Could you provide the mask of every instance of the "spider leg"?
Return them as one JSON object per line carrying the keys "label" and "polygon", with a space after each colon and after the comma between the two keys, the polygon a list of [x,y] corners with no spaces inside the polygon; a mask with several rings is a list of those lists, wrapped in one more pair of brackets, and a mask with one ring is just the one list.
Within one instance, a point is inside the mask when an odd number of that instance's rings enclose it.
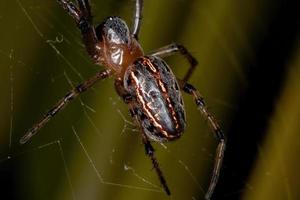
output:
{"label": "spider leg", "polygon": [[171,44],[163,47],[162,47],[151,53],[149,54],[153,56],[163,57],[161,58],[166,57],[172,55],[176,53],[180,53],[182,55],[186,58],[190,65],[190,66],[186,74],[182,80],[185,84],[187,82],[193,73],[198,63],[198,62],[186,48],[182,45],[174,43]]}
{"label": "spider leg", "polygon": [[135,7],[134,20],[134,24],[132,34],[133,37],[138,40],[138,36],[141,25],[142,16],[143,8],[143,0],[136,0],[135,3]]}
{"label": "spider leg", "polygon": [[88,53],[92,59],[96,62],[98,56],[97,43],[98,40],[96,35],[94,26],[92,24],[92,19],[89,2],[88,0],[77,0],[78,3],[78,7],[68,0],[57,0],[59,4],[64,8],[75,21],[82,34],[83,41]]}
{"label": "spider leg", "polygon": [[185,92],[193,96],[197,107],[208,121],[215,135],[215,136],[219,143],[217,147],[215,159],[215,162],[213,170],[210,184],[206,194],[205,197],[208,200],[210,199],[213,193],[219,178],[220,171],[223,159],[226,145],[226,139],[218,124],[211,114],[208,111],[203,98],[197,90],[191,85],[187,83],[183,83],[182,88]]}
{"label": "spider leg", "polygon": [[[165,178],[159,166],[159,164],[154,154],[154,149],[149,140],[149,139],[141,127],[139,127],[142,134],[142,141],[144,145],[146,154],[151,160],[153,167],[155,170],[158,176],[160,182],[163,187],[163,188],[167,195],[169,195],[171,194]],[[138,123],[138,118],[133,105],[132,104],[132,100],[129,100],[128,98],[128,102],[126,102],[129,106],[131,115],[136,121],[137,126],[139,124],[141,123]]]}
{"label": "spider leg", "polygon": [[147,157],[148,155],[152,162],[152,164],[153,166],[163,187],[168,196],[169,195],[171,194],[169,189],[167,185],[167,183],[159,166],[159,164],[154,154],[154,149],[145,133],[142,132],[142,136],[143,142],[145,146],[145,150]]}
{"label": "spider leg", "polygon": [[75,87],[74,89],[69,92],[60,100],[46,113],[42,119],[35,124],[34,124],[32,128],[28,130],[24,136],[20,139],[20,143],[23,144],[27,142],[29,140],[53,117],[60,111],[69,103],[82,93],[87,90],[100,80],[101,80],[109,76],[111,71],[109,70],[106,70],[99,72],[95,75],[84,82]]}
{"label": "spider leg", "polygon": [[92,20],[91,22],[92,19],[91,14],[91,10],[89,2],[89,0],[77,0],[79,7],[82,13],[82,15],[86,17],[91,24]]}
{"label": "spider leg", "polygon": [[66,10],[71,17],[77,22],[75,23],[78,23],[80,19],[80,10],[73,4],[75,3],[68,1],[70,0],[58,0],[58,3],[62,6],[64,10]]}

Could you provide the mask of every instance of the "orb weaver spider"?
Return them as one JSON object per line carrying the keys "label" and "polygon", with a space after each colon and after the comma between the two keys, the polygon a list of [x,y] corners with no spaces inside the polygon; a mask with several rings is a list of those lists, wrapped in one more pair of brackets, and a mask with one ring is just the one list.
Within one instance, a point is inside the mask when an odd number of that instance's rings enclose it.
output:
{"label": "orb weaver spider", "polygon": [[[20,140],[21,145],[25,143],[33,136],[53,117],[75,98],[101,80],[111,76],[115,76],[115,88],[118,94],[124,101],[128,105],[131,115],[140,129],[141,135],[145,148],[146,154],[151,160],[160,182],[166,193],[170,195],[171,193],[154,154],[154,149],[151,144],[150,140],[161,142],[171,141],[179,138],[185,129],[186,120],[184,106],[180,89],[193,97],[197,107],[208,121],[219,143],[216,151],[215,162],[210,184],[207,191],[205,198],[210,199],[217,183],[224,155],[226,140],[218,124],[206,108],[203,97],[200,94],[191,84],[187,83],[197,64],[196,60],[184,46],[174,43],[161,48],[147,55],[145,55],[138,41],[138,36],[141,24],[143,3],[143,0],[135,0],[134,26],[131,32],[124,20],[118,17],[109,17],[101,24],[96,27],[93,26],[91,12],[91,8],[88,0],[78,0],[76,5],[72,2],[68,0],[58,0],[58,2],[68,13],[74,20],[81,32],[85,47],[94,64],[107,67],[69,92],[50,109],[43,118],[30,129],[27,132]],[[180,53],[186,58],[190,65],[190,67],[183,79],[177,79],[167,64],[162,58],[176,53]]]}

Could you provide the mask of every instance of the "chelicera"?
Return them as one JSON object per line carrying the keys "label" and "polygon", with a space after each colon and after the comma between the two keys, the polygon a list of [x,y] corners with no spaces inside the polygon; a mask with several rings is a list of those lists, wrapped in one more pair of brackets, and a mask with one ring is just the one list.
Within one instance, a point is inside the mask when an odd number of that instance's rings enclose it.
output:
{"label": "chelicera", "polygon": [[[209,123],[219,142],[217,149],[214,167],[210,184],[205,197],[209,200],[217,183],[225,149],[225,138],[218,124],[213,117],[208,111],[201,95],[191,84],[187,83],[194,70],[197,63],[196,59],[189,53],[185,47],[174,43],[161,48],[147,55],[145,55],[138,41],[138,36],[141,24],[143,3],[143,0],[136,0],[135,5],[134,22],[133,29],[130,31],[126,23],[120,17],[109,17],[101,24],[95,28],[92,23],[91,8],[88,0],[78,0],[76,5],[72,2],[68,0],[58,0],[58,2],[68,13],[74,20],[81,32],[84,44],[89,55],[94,63],[98,65],[105,66],[106,68],[76,87],[65,95],[61,100],[57,102],[53,108],[20,139],[20,143],[24,144],[33,136],[55,115],[79,95],[101,80],[111,76],[115,76],[115,87],[118,94],[128,106],[130,112],[136,123],[139,127],[147,155],[151,160],[154,168],[165,192],[169,195],[171,194],[166,181],[155,157],[154,150],[149,140],[165,142],[178,139],[182,134],[185,129],[186,121],[184,106],[181,93],[181,90],[191,95],[194,99],[197,107]],[[182,79],[177,79],[167,64],[162,58],[173,54],[178,53],[183,55],[190,64],[190,68]]]}

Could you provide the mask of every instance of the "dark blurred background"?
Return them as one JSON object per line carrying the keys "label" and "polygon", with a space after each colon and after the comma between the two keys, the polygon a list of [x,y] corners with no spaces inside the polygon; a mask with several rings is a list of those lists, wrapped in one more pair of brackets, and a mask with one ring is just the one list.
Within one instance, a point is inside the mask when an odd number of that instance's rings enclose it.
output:
{"label": "dark blurred background", "polygon": [[[162,145],[154,144],[159,162],[171,189],[172,196],[168,197],[162,192],[150,161],[145,155],[139,134],[132,124],[126,106],[115,93],[112,78],[102,82],[76,100],[57,116],[33,138],[31,142],[22,146],[18,143],[19,138],[60,98],[70,89],[103,68],[92,64],[83,47],[80,34],[72,20],[61,8],[55,0],[15,0],[0,2],[0,76],[2,96],[0,100],[0,180],[1,186],[0,199],[91,199],[193,199],[202,199],[210,180],[216,144],[208,125],[197,110],[190,96],[184,95],[188,124],[186,132],[179,140]],[[172,42],[177,42],[186,46],[199,61],[199,65],[190,81],[202,94],[205,98],[210,110],[218,120],[228,138],[227,150],[219,182],[212,199],[242,199],[249,200],[272,199],[300,199],[300,175],[298,175],[300,146],[298,138],[300,114],[300,78],[299,7],[291,1],[278,0],[274,1],[260,0],[247,1],[229,0],[223,1],[211,0],[145,0],[144,17],[140,37],[140,41],[146,53]],[[91,0],[95,25],[110,15],[122,16],[131,26],[134,6],[134,0]],[[174,56],[166,59],[178,77],[182,77],[188,65],[181,56]]]}

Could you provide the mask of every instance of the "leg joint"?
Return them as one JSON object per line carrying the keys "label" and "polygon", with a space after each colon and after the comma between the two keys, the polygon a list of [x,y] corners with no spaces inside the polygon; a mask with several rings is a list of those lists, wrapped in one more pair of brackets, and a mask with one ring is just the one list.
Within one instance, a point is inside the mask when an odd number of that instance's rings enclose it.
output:
{"label": "leg joint", "polygon": [[76,86],[75,90],[77,91],[75,92],[81,93],[85,91],[86,89],[86,87],[84,87],[84,84],[79,84],[81,85]]}
{"label": "leg joint", "polygon": [[147,155],[152,156],[154,155],[154,148],[152,146],[149,141],[145,144],[145,151]]}
{"label": "leg joint", "polygon": [[189,84],[190,83],[185,83],[183,87],[183,89],[186,93],[191,94],[193,94],[194,90],[195,92],[196,90],[193,85]]}
{"label": "leg joint", "polygon": [[90,29],[91,26],[87,19],[85,17],[81,17],[78,23],[78,26],[81,31],[82,35],[83,34],[87,33]]}
{"label": "leg joint", "polygon": [[181,53],[185,55],[185,54],[189,54],[188,53],[187,49],[182,45],[180,44],[175,44],[178,49]]}
{"label": "leg joint", "polygon": [[130,104],[128,103],[132,102],[133,98],[133,96],[129,94],[124,95],[121,97],[123,97],[123,101],[127,104]]}
{"label": "leg joint", "polygon": [[199,97],[195,99],[195,102],[197,106],[204,107],[205,105],[204,99],[201,97]]}
{"label": "leg joint", "polygon": [[215,132],[217,139],[221,140],[225,140],[225,136],[221,129],[219,128],[218,127],[215,131]]}

